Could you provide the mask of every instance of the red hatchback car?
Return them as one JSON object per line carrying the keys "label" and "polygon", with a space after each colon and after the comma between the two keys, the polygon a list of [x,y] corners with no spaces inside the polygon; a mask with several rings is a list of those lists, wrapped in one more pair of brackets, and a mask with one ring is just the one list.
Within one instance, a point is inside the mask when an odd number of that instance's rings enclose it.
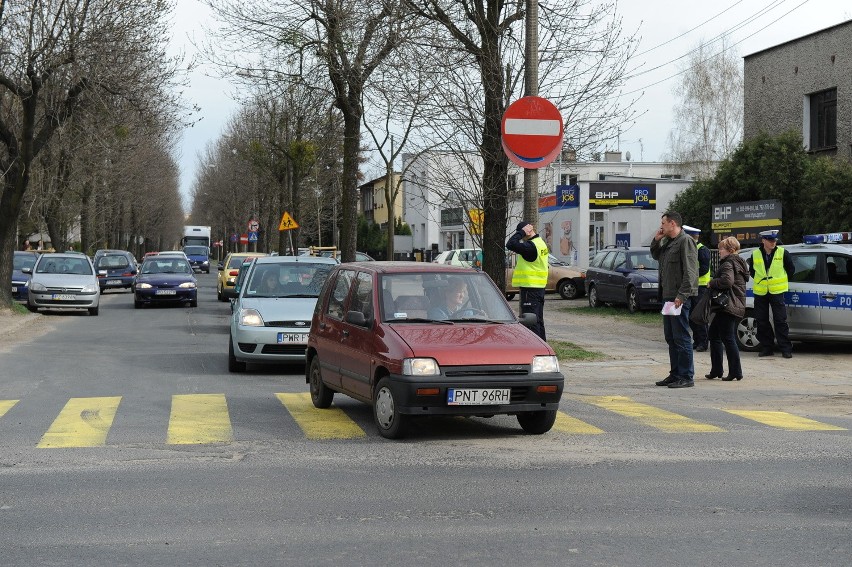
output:
{"label": "red hatchback car", "polygon": [[372,405],[375,422],[381,435],[390,439],[403,436],[410,417],[435,415],[490,416],[500,414],[515,415],[526,433],[543,434],[552,428],[565,382],[553,350],[527,327],[536,316],[525,315],[522,322],[513,314],[502,293],[485,273],[467,268],[415,262],[367,262],[342,264],[333,268],[316,305],[308,338],[306,376],[314,406],[327,409],[338,392]]}

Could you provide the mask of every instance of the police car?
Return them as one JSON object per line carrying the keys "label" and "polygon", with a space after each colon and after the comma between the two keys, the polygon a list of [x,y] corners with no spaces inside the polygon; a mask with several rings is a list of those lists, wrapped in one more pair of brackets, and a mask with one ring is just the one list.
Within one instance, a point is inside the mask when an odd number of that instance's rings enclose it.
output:
{"label": "police car", "polygon": [[[784,294],[787,310],[790,339],[795,341],[816,342],[852,342],[852,232],[806,235],[802,244],[781,245],[794,262],[795,272],[789,279],[789,291]],[[753,311],[753,278],[747,283],[746,314],[739,324],[737,331],[738,342],[741,350],[758,351],[759,347]],[[752,249],[740,251],[745,259],[751,257]]]}

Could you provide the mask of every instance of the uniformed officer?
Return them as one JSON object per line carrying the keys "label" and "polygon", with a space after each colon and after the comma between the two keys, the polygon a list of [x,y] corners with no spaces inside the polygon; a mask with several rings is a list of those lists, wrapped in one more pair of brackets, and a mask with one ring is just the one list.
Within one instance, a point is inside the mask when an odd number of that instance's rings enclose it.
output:
{"label": "uniformed officer", "polygon": [[506,248],[517,253],[517,261],[512,277],[512,285],[519,288],[520,313],[536,313],[538,320],[536,326],[531,329],[542,339],[546,340],[545,326],[543,321],[545,290],[547,283],[549,265],[548,261],[549,251],[547,245],[536,232],[534,227],[529,222],[522,222],[517,225],[516,231],[507,242]]}
{"label": "uniformed officer", "polygon": [[[698,295],[691,298],[691,310],[694,309],[701,297],[707,290],[707,285],[711,278],[711,268],[710,270],[711,257],[710,250],[699,241],[701,230],[697,228],[687,225],[683,225],[683,231],[693,238],[696,243],[698,258]],[[697,324],[690,321],[690,325],[693,335],[693,350],[700,352],[708,351],[708,324]]]}
{"label": "uniformed officer", "polygon": [[[784,293],[788,291],[788,278],[794,274],[795,268],[791,256],[785,253],[784,248],[777,245],[779,230],[768,230],[760,232],[761,246],[754,250],[747,262],[749,267],[750,274],[753,279],[754,312],[757,328],[757,337],[760,344],[759,357],[773,356],[776,343],[784,358],[792,358],[792,345],[789,339],[789,331]],[[770,323],[769,313],[771,307],[773,323]]]}

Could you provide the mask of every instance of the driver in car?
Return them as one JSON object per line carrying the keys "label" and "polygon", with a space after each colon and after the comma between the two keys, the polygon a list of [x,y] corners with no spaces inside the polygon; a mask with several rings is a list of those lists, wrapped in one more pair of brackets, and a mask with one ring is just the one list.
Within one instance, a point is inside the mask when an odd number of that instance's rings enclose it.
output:
{"label": "driver in car", "polygon": [[451,278],[447,283],[439,299],[444,300],[431,305],[427,312],[427,317],[430,319],[440,320],[465,318],[479,313],[478,310],[470,309],[461,309],[467,302],[467,294],[466,283],[461,278]]}

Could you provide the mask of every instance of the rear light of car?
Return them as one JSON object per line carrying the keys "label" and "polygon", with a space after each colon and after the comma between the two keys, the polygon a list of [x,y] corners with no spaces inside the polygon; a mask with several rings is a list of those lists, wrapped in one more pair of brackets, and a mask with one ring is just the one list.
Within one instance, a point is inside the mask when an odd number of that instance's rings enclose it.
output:
{"label": "rear light of car", "polygon": [[136,274],[136,272],[126,272],[122,274],[123,277],[127,277],[132,276]]}
{"label": "rear light of car", "polygon": [[555,385],[539,385],[536,389],[536,393],[547,394],[554,394],[558,393],[558,387]]}
{"label": "rear light of car", "polygon": [[415,391],[417,396],[436,396],[440,394],[440,388],[419,388]]}
{"label": "rear light of car", "polygon": [[238,270],[232,270],[229,272],[229,276],[237,276],[238,274]]}

